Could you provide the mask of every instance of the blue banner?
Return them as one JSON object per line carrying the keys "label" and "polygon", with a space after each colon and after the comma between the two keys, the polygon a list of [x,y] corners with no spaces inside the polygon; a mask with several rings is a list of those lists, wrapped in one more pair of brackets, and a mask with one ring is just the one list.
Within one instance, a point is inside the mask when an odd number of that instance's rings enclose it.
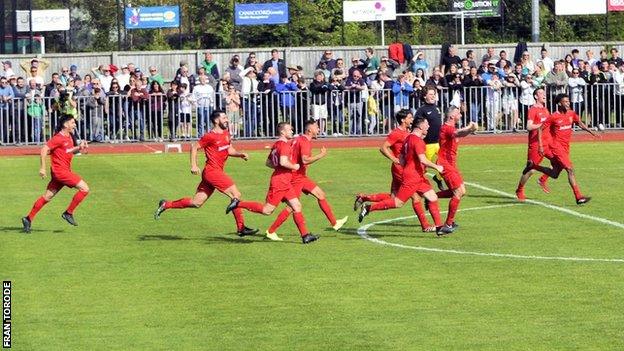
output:
{"label": "blue banner", "polygon": [[244,4],[237,4],[235,6],[235,25],[241,26],[246,25],[280,24],[287,24],[289,21],[289,12],[288,3],[266,3]]}
{"label": "blue banner", "polygon": [[125,7],[125,25],[126,29],[138,29],[161,28],[178,28],[180,25],[180,15],[179,6],[161,6],[157,7]]}

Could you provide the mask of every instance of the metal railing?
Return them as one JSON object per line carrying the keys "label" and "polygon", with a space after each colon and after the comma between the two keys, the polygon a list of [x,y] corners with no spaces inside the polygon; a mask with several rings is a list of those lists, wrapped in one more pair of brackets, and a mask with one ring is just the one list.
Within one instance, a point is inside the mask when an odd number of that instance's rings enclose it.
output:
{"label": "metal railing", "polygon": [[[276,136],[275,127],[281,121],[290,121],[296,133],[300,133],[306,120],[312,118],[319,121],[322,136],[377,136],[387,134],[394,125],[394,113],[403,107],[416,111],[423,103],[419,92],[393,94],[391,90],[375,90],[355,91],[336,86],[319,95],[306,90],[274,92],[262,92],[229,96],[219,93],[209,97],[195,98],[191,95],[169,93],[165,94],[150,94],[146,97],[134,98],[126,95],[74,96],[71,101],[48,97],[23,98],[0,102],[0,144],[5,145],[39,144],[48,140],[54,133],[59,113],[70,112],[77,116],[79,138],[90,141],[116,143],[121,142],[191,140],[201,137],[210,127],[209,115],[215,109],[224,109],[230,118],[230,131],[234,139],[272,138]],[[509,132],[525,130],[528,108],[532,103],[532,94],[519,87],[506,87],[499,89],[487,87],[440,88],[437,104],[442,113],[450,104],[458,105],[463,112],[462,125],[474,120],[479,125],[479,132]],[[606,129],[623,129],[624,90],[613,84],[598,84],[572,89],[571,100],[574,109],[589,126],[602,124]],[[547,106],[553,111],[553,98],[558,91],[570,92],[566,89],[547,89]]]}

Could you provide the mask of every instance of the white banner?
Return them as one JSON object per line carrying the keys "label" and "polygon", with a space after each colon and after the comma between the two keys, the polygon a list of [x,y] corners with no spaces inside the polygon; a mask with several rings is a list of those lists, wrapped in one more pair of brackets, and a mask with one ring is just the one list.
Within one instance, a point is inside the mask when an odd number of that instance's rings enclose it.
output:
{"label": "white banner", "polygon": [[606,1],[598,0],[555,0],[555,15],[582,15],[603,14],[607,14],[607,5]]}
{"label": "white banner", "polygon": [[[56,31],[64,31],[70,29],[70,14],[69,9],[58,9],[56,10],[33,10],[32,28],[33,32]],[[30,32],[29,15],[29,11],[16,11],[17,19],[17,32]]]}
{"label": "white banner", "polygon": [[381,21],[396,20],[396,4],[395,0],[379,0],[375,1],[343,1],[343,20],[346,22]]}

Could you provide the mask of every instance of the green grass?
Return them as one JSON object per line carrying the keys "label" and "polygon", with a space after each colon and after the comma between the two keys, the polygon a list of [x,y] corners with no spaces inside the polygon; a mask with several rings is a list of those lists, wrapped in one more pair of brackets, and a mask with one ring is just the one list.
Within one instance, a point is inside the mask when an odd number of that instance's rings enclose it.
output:
{"label": "green grass", "polygon": [[[624,263],[554,261],[473,256],[416,251],[374,244],[357,236],[358,223],[351,208],[354,193],[386,191],[389,187],[389,165],[375,149],[330,150],[329,156],[311,167],[310,174],[326,192],[337,216],[352,216],[343,232],[333,233],[312,197],[302,199],[308,227],[322,239],[308,247],[301,244],[291,219],[279,231],[285,243],[266,242],[260,236],[240,239],[234,235],[234,219],[222,213],[229,199],[217,193],[199,210],[166,211],[159,222],[151,218],[159,198],[174,199],[192,194],[200,178],[190,175],[187,155],[88,155],[75,158],[74,168],[89,183],[92,192],[75,214],[80,227],[69,227],[60,217],[74,192],[65,189],[37,215],[31,235],[22,234],[20,220],[47,184],[38,178],[37,157],[0,158],[0,204],[0,277],[13,281],[13,342],[15,350],[588,350],[624,349]],[[454,250],[538,256],[624,258],[624,230],[536,205],[522,205],[459,213],[456,219],[462,227],[451,237],[439,239],[419,231],[414,218],[370,227],[369,235],[391,243]],[[624,143],[578,143],[572,151],[582,191],[594,198],[587,206],[577,207],[565,177],[551,183],[552,194],[541,193],[533,178],[526,189],[529,198],[622,223]],[[513,194],[525,156],[525,147],[519,146],[466,146],[460,148],[460,164],[465,180]],[[262,200],[267,189],[269,172],[263,165],[267,152],[253,152],[251,161],[230,160],[227,169],[247,199]],[[469,187],[461,208],[503,205],[516,202],[503,196]],[[412,215],[410,205],[400,210],[373,213],[365,222]],[[274,218],[245,213],[248,225],[265,230]]]}

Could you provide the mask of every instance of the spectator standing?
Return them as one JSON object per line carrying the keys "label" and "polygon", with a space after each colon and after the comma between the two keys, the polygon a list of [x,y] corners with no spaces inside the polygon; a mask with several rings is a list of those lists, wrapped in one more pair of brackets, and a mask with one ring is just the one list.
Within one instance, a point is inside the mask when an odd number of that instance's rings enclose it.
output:
{"label": "spectator standing", "polygon": [[[210,124],[209,117],[213,110],[215,105],[215,92],[212,86],[207,81],[207,77],[201,76],[199,79],[199,83],[193,91],[193,99],[196,103],[197,107],[197,136],[200,137],[204,135],[210,128]],[[224,97],[227,95],[224,92]]]}
{"label": "spectator standing", "polygon": [[9,78],[15,76],[15,73],[12,68],[12,64],[11,61],[5,60],[6,61],[2,61],[3,68],[3,72],[1,76],[2,77]]}
{"label": "spectator standing", "polygon": [[[93,90],[86,100],[85,104],[90,108],[90,118],[91,116],[89,139],[96,142],[100,142],[105,141],[104,136],[104,118],[106,102],[106,94],[99,79],[94,79],[92,82]],[[76,108],[75,101],[70,98],[70,103],[71,101],[74,109]],[[67,114],[67,111],[61,110],[61,114]],[[63,93],[60,98],[63,99],[63,95],[67,96],[67,93]],[[72,115],[76,117],[77,113]]]}
{"label": "spectator standing", "polygon": [[28,121],[26,113],[26,109],[25,100],[28,89],[26,85],[23,77],[17,77],[16,80],[15,86],[12,87],[14,94],[13,109],[13,113],[15,124],[16,131],[15,136],[17,139],[19,135],[19,143],[27,141],[28,131]]}
{"label": "spectator standing", "polygon": [[206,72],[214,77],[214,79],[218,81],[220,78],[220,76],[217,64],[213,60],[213,58],[211,52],[205,50],[204,55],[204,59],[201,64],[204,68]]}
{"label": "spectator standing", "polygon": [[277,104],[275,100],[275,88],[276,86],[274,82],[271,78],[271,72],[264,72],[261,80],[258,85],[258,89],[260,96],[260,109],[261,113],[259,122],[258,131],[261,136],[267,137],[275,135],[273,126],[277,124]]}
{"label": "spectator standing", "polygon": [[99,81],[101,86],[101,88],[103,88],[105,92],[108,92],[109,87],[110,89],[111,82],[114,77],[111,75],[110,68],[108,65],[100,65],[100,66],[92,68],[91,70],[92,72]]}
{"label": "spectator standing", "polygon": [[521,92],[519,101],[521,110],[520,112],[523,123],[526,129],[527,124],[528,110],[535,102],[533,94],[535,90],[538,86],[534,81],[532,75],[527,75],[520,83]]}
{"label": "spectator standing", "polygon": [[610,63],[614,63],[616,67],[619,67],[622,63],[623,65],[624,61],[619,56],[619,52],[617,48],[613,47],[610,51],[611,55],[611,58],[607,61]]}
{"label": "spectator standing", "polygon": [[[123,132],[128,130],[127,125],[123,129],[124,123],[124,118],[123,114],[124,110],[123,106],[125,101],[122,100],[125,93],[122,89],[118,80],[113,80],[110,88],[107,94],[108,110],[108,126],[109,136],[112,140],[112,142],[116,142],[121,139],[123,139]],[[122,134],[118,136],[121,131]]]}
{"label": "spectator standing", "polygon": [[14,92],[12,88],[8,83],[8,80],[4,77],[0,77],[0,130],[2,131],[1,136],[0,144],[9,143],[12,138],[10,138],[11,134],[11,128],[14,124],[12,118],[12,114],[10,113],[12,106],[12,101],[14,98]]}
{"label": "spectator standing", "polygon": [[506,76],[503,82],[502,97],[502,108],[503,114],[506,119],[505,124],[507,128],[511,125],[513,134],[517,132],[519,120],[518,105],[519,104],[518,100],[520,84],[518,77],[514,74],[511,74]]}
{"label": "spectator standing", "polygon": [[279,100],[279,104],[281,108],[283,120],[287,122],[297,130],[301,127],[296,125],[296,115],[295,117],[296,108],[295,104],[296,100],[294,94],[298,89],[297,83],[290,81],[287,77],[283,77],[281,83],[276,86],[276,91],[278,95]]}
{"label": "spectator standing", "polygon": [[225,71],[230,77],[229,84],[233,85],[237,91],[241,92],[241,87],[242,79],[241,75],[242,69],[239,64],[239,60],[238,56],[231,57],[230,63],[228,67]]}
{"label": "spectator standing", "polygon": [[179,88],[179,96],[180,102],[179,106],[180,112],[180,123],[179,130],[181,130],[182,136],[184,138],[191,138],[192,134],[192,110],[195,105],[195,101],[192,94],[189,92],[189,88],[187,83],[180,83]]}
{"label": "spectator standing", "polygon": [[613,81],[615,85],[615,96],[614,94],[615,100],[616,127],[621,127],[623,122],[624,108],[624,62],[620,62],[617,70],[613,74]]}
{"label": "spectator standing", "polygon": [[178,137],[177,132],[178,132],[177,128],[180,123],[179,108],[179,82],[175,81],[171,81],[170,84],[169,89],[166,94],[168,115],[168,119],[169,137],[170,141],[175,141]]}
{"label": "spectator standing", "polygon": [[367,86],[365,81],[362,77],[360,70],[356,69],[350,77],[345,81],[345,89],[348,93],[346,97],[349,114],[350,135],[362,135],[364,121],[363,114],[363,101],[365,101]]}
{"label": "spectator standing", "polygon": [[151,86],[152,81],[157,81],[161,88],[161,91],[164,84],[164,79],[155,66],[149,66],[148,71],[149,69],[149,74],[148,81]]}
{"label": "spectator standing", "polygon": [[494,73],[491,78],[487,85],[488,86],[487,93],[486,101],[487,123],[487,130],[490,131],[497,132],[497,125],[500,119],[501,109],[501,93],[503,86],[502,82],[500,81],[498,73]]}
{"label": "spectator standing", "polygon": [[592,66],[592,72],[589,76],[588,96],[589,102],[589,108],[591,112],[592,122],[592,126],[596,127],[604,121],[603,111],[606,106],[606,85],[609,81],[604,72],[600,71],[599,64]]}
{"label": "spectator standing", "polygon": [[149,94],[147,90],[142,87],[142,83],[140,79],[135,79],[134,84],[129,91],[128,94],[130,100],[128,106],[128,118],[132,126],[133,136],[136,139],[138,135],[139,141],[144,141],[145,121],[145,109],[149,99]]}
{"label": "spectator standing", "polygon": [[73,64],[69,66],[71,67],[70,68],[69,77],[73,80],[77,79],[76,78],[80,79],[81,77],[77,72],[78,68],[77,65]]}
{"label": "spectator standing", "polygon": [[451,45],[448,49],[444,56],[442,57],[441,62],[444,70],[444,74],[446,74],[451,71],[450,70],[450,66],[455,65],[457,69],[461,63],[461,58],[457,55],[457,51],[455,46]]}
{"label": "spectator standing", "polygon": [[580,73],[579,68],[572,68],[571,76],[568,80],[568,85],[570,89],[569,93],[570,95],[570,100],[573,110],[578,114],[576,115],[582,116],[584,109],[584,90],[586,85],[586,81],[580,77]]}
{"label": "spectator standing", "polygon": [[23,71],[27,73],[32,72],[31,68],[36,68],[36,75],[43,79],[45,76],[45,74],[51,63],[47,60],[39,58],[35,58],[30,60],[25,60],[20,62],[20,66],[23,70]]}
{"label": "spectator standing", "polygon": [[324,72],[321,70],[317,70],[314,74],[314,79],[310,84],[309,89],[311,96],[312,118],[319,123],[321,135],[326,135],[327,131],[327,125],[328,109],[327,102],[329,99],[329,92],[331,91],[330,84],[326,81]]}
{"label": "spectator standing", "polygon": [[348,75],[347,70],[344,64],[344,60],[342,58],[338,58],[336,61],[336,66],[335,68],[331,70],[330,79],[335,78],[339,81],[344,81],[347,77]]}
{"label": "spectator standing", "polygon": [[249,66],[241,72],[242,80],[241,88],[242,92],[242,105],[244,117],[243,119],[244,133],[244,137],[253,137],[257,136],[257,130],[258,108],[257,104],[258,98],[258,82],[255,70],[253,66]]}
{"label": "spectator standing", "polygon": [[163,135],[164,111],[166,103],[166,96],[162,87],[157,80],[153,80],[149,85],[149,89],[150,93],[149,98],[149,117],[147,121],[149,131],[153,140],[159,142],[163,142]]}
{"label": "spectator standing", "polygon": [[[470,68],[474,67],[477,68],[478,66],[477,62],[476,61],[476,56],[473,50],[467,50],[466,55],[466,59]],[[467,72],[463,73],[465,74],[469,73]]]}
{"label": "spectator standing", "polygon": [[185,90],[191,94],[196,84],[196,79],[194,75],[189,73],[189,70],[187,66],[183,66],[181,67],[180,68],[179,73],[175,78],[174,80],[178,81],[181,87],[182,84],[186,84],[187,88]]}
{"label": "spectator standing", "polygon": [[[316,68],[321,70],[321,63],[325,63],[325,66],[327,70],[332,70],[337,67],[336,66],[336,61],[333,57],[333,52],[330,50],[325,50]],[[326,78],[330,77],[326,74]]]}
{"label": "spectator standing", "polygon": [[522,53],[521,59],[521,63],[523,68],[522,75],[525,76],[531,74],[533,74],[535,70],[535,65],[531,58],[530,54],[527,50]]}
{"label": "spectator standing", "polygon": [[366,77],[367,82],[374,80],[380,65],[380,59],[376,56],[372,47],[365,48],[365,53],[366,59],[364,63],[365,68],[364,69],[364,73]]}
{"label": "spectator standing", "polygon": [[226,113],[228,116],[230,122],[229,125],[229,131],[232,137],[238,137],[240,129],[241,123],[240,112],[241,102],[241,98],[239,93],[231,83],[228,87],[228,92],[225,98],[226,104]]}
{"label": "spectator standing", "polygon": [[344,87],[342,84],[342,80],[336,74],[331,78],[330,85],[330,102],[329,117],[332,122],[333,134],[335,136],[342,136],[344,131]]}
{"label": "spectator standing", "polygon": [[275,49],[271,49],[271,59],[267,60],[263,65],[262,70],[264,72],[268,72],[271,67],[275,70],[271,74],[271,78],[275,84],[279,83],[281,80],[281,78],[287,77],[286,66],[284,60],[280,58],[279,50]]}
{"label": "spectator standing", "polygon": [[546,73],[551,72],[554,67],[554,62],[549,56],[549,54],[546,48],[542,48],[541,51],[541,59],[537,62],[542,62],[544,69]]}
{"label": "spectator standing", "polygon": [[394,98],[394,114],[403,109],[409,109],[409,104],[410,94],[413,90],[413,87],[406,80],[404,74],[400,74],[397,80],[393,83],[392,90]]}
{"label": "spectator standing", "polygon": [[551,106],[552,100],[556,95],[562,93],[566,93],[568,82],[568,75],[564,71],[564,63],[561,61],[557,61],[552,71],[548,73],[544,79],[543,83],[548,87],[547,91],[548,101],[548,106]]}
{"label": "spectator standing", "polygon": [[30,136],[30,141],[34,142],[38,144],[42,141],[44,112],[45,108],[42,97],[42,92],[36,88],[36,86],[33,82],[33,86],[29,87],[29,91],[27,92],[25,101],[27,105],[27,115],[30,122],[31,127],[29,130],[31,131]]}
{"label": "spectator standing", "polygon": [[593,67],[598,61],[594,56],[594,52],[591,50],[587,50],[586,53],[587,60],[586,60],[588,65],[591,67]]}

